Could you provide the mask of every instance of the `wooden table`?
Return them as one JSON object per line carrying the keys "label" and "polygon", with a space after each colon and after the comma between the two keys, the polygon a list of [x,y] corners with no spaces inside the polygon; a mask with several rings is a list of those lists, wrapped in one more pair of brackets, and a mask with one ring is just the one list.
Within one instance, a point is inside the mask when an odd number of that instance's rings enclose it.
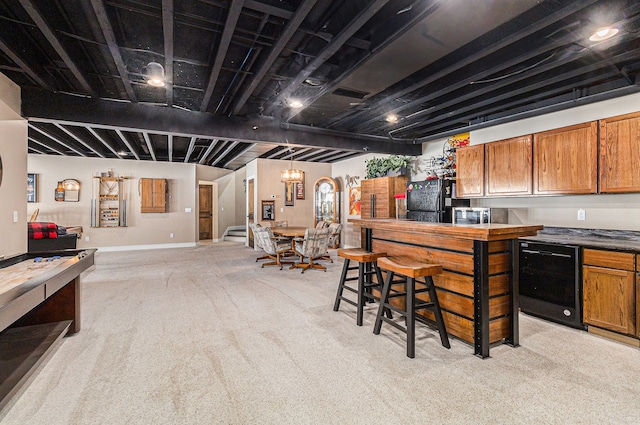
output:
{"label": "wooden table", "polygon": [[285,227],[271,227],[273,234],[277,236],[282,236],[294,238],[295,237],[304,237],[307,227],[297,226],[289,226]]}
{"label": "wooden table", "polygon": [[[444,223],[432,223],[390,219],[349,219],[354,225],[365,230],[362,247],[373,252],[386,252],[389,256],[404,255],[429,263],[437,263],[443,265],[443,273],[433,277],[448,333],[474,345],[474,353],[482,358],[489,357],[489,348],[492,343],[504,342],[513,346],[519,345],[518,298],[518,250],[516,246],[517,238],[536,235],[544,226],[537,225],[480,224],[467,225]],[[432,318],[428,312],[424,316]]]}

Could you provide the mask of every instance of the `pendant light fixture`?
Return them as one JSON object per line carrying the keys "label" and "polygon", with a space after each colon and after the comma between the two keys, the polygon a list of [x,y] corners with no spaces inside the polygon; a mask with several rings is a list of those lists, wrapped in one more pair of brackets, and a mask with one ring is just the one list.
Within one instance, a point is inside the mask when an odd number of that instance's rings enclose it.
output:
{"label": "pendant light fixture", "polygon": [[[288,183],[302,183],[303,179],[304,172],[301,170],[293,168],[293,154],[294,150],[289,147],[289,152],[291,153],[290,160],[290,168],[286,170],[281,171],[281,182]],[[287,142],[287,147],[289,144],[288,139]]]}
{"label": "pendant light fixture", "polygon": [[162,65],[156,62],[149,62],[147,66],[143,69],[143,73],[146,79],[148,84],[155,87],[165,87],[165,73],[164,69]]}

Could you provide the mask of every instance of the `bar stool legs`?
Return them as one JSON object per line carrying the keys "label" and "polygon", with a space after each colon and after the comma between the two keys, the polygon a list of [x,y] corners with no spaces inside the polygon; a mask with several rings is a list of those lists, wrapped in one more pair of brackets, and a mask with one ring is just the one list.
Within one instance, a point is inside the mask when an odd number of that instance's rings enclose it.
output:
{"label": "bar stool legs", "polygon": [[[344,301],[356,307],[356,324],[361,327],[363,323],[364,307],[367,302],[377,301],[378,297],[374,296],[370,289],[376,287],[381,288],[383,280],[381,272],[376,263],[377,259],[386,255],[386,253],[374,253],[366,251],[362,249],[339,249],[337,255],[344,258],[344,263],[338,288],[334,304],[333,310],[338,311],[340,306],[340,302]],[[354,301],[342,295],[345,289],[357,295],[357,301]],[[358,277],[348,277],[348,272],[358,269]],[[355,280],[358,282],[357,287],[351,287],[346,283]],[[349,266],[352,260],[358,262],[358,266]],[[371,276],[376,274],[377,282],[373,282]],[[391,312],[386,308],[387,316],[391,318]]]}
{"label": "bar stool legs", "polygon": [[[380,334],[382,322],[386,322],[407,334],[407,355],[410,359],[415,357],[415,331],[416,311],[428,309],[434,313],[436,326],[440,335],[441,343],[445,348],[451,348],[432,276],[441,272],[441,266],[421,263],[402,257],[380,259],[378,266],[388,272],[383,287],[378,311],[374,327],[374,334]],[[384,309],[390,309],[402,315],[405,319],[406,327],[401,325],[383,316]],[[390,304],[390,299],[395,297],[405,297],[405,310],[400,309]],[[428,292],[430,301],[427,302],[416,298],[416,294]],[[416,277],[424,277],[424,282],[417,282],[426,286],[422,289],[416,290]],[[403,282],[404,287],[403,291],[392,289],[392,284]],[[396,275],[403,279],[393,281]],[[427,321],[420,316],[421,321]]]}

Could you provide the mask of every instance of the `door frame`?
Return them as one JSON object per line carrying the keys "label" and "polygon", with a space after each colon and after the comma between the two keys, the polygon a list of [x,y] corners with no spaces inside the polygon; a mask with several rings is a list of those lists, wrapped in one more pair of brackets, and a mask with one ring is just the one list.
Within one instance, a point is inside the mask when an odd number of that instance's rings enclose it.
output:
{"label": "door frame", "polygon": [[196,197],[196,210],[194,215],[195,217],[196,228],[195,234],[196,240],[199,244],[199,185],[208,185],[212,186],[212,242],[219,242],[220,240],[218,230],[218,210],[217,206],[218,202],[218,185],[216,182],[203,180],[198,180],[198,183],[196,187],[197,196]]}
{"label": "door frame", "polygon": [[[257,180],[255,175],[250,175],[246,177],[247,188],[245,198],[245,208],[246,214],[245,221],[246,235],[245,246],[249,246],[249,193],[250,193],[249,186],[250,182],[253,182],[254,189],[253,192],[254,218],[253,220],[256,224],[256,212],[255,212],[257,204]],[[256,250],[255,241],[253,249]]]}

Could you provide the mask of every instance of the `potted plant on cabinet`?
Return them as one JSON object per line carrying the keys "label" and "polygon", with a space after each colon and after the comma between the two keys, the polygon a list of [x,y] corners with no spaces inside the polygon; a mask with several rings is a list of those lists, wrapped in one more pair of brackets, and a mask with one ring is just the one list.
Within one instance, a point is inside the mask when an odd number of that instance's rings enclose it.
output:
{"label": "potted plant on cabinet", "polygon": [[379,177],[390,175],[405,175],[410,173],[413,159],[411,156],[397,155],[390,155],[390,156],[383,158],[374,157],[365,161],[366,165],[366,174],[365,178],[369,179]]}

